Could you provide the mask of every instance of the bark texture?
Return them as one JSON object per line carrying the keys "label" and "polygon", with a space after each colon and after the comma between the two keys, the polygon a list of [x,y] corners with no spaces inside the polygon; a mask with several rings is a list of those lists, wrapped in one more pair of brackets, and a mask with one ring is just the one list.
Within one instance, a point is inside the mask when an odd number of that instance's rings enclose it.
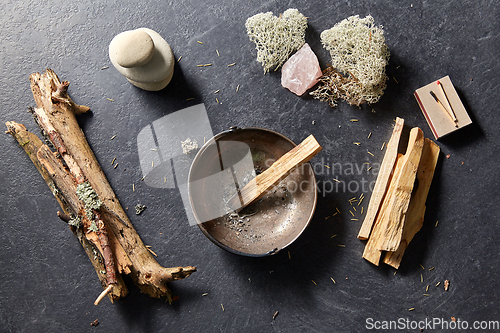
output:
{"label": "bark texture", "polygon": [[[128,292],[119,274],[129,274],[137,286],[145,293],[156,298],[164,298],[171,301],[172,294],[167,285],[168,282],[187,277],[197,269],[193,266],[165,268],[158,264],[144,244],[131,223],[113,191],[89,145],[83,132],[79,126],[75,116],[88,111],[88,107],[75,104],[67,93],[69,82],[61,82],[53,70],[47,69],[43,74],[35,73],[30,76],[31,88],[37,106],[34,110],[35,119],[55,149],[55,153],[35,135],[27,131],[23,125],[13,122],[7,122],[8,133],[14,136],[27,153],[55,196],[63,211],[60,215],[63,220],[70,218],[70,226],[89,256],[104,289],[107,289],[111,300],[125,296]],[[90,210],[76,193],[77,185],[88,182],[102,203],[98,209]],[[111,283],[114,288],[107,288]]]}

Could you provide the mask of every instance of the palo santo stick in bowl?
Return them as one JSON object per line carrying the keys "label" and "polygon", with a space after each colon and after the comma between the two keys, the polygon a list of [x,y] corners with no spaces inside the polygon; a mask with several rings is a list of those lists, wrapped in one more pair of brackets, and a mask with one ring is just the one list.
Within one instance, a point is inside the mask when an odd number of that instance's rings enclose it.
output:
{"label": "palo santo stick in bowl", "polygon": [[290,173],[293,168],[298,167],[312,159],[322,148],[312,134],[302,142],[297,146],[281,157],[267,169],[253,179],[240,191],[236,195],[229,199],[228,206],[237,211],[241,210],[259,199],[278,183],[286,177]]}

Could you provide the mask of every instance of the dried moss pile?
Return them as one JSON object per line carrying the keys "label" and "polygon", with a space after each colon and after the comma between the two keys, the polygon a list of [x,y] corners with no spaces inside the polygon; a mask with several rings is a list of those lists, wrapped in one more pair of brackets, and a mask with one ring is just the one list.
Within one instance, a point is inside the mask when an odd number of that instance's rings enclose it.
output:
{"label": "dried moss pile", "polygon": [[337,98],[345,99],[349,104],[358,106],[363,103],[372,104],[378,102],[386,87],[387,78],[385,70],[390,54],[386,44],[382,28],[375,26],[373,16],[368,16],[362,19],[357,15],[343,20],[330,29],[321,32],[321,40],[324,47],[330,52],[332,68],[327,68],[324,72],[317,89],[310,93],[317,99],[328,102],[332,107],[336,105]]}
{"label": "dried moss pile", "polygon": [[249,38],[256,44],[257,54],[257,61],[261,63],[264,68],[265,73],[271,69],[278,70],[289,57],[305,43],[305,32],[307,28],[307,18],[296,9],[288,9],[279,17],[274,16],[272,12],[260,13],[248,18],[245,24]]}

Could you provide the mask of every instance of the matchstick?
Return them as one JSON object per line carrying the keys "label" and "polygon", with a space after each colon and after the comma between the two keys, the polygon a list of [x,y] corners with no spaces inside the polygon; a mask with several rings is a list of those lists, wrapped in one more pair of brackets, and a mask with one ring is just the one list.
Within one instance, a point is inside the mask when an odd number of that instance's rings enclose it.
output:
{"label": "matchstick", "polygon": [[447,104],[448,107],[451,112],[452,117],[455,123],[459,121],[457,119],[455,113],[452,107],[448,97],[444,89],[444,87],[438,79],[437,84],[441,89],[442,92],[445,97]]}
{"label": "matchstick", "polygon": [[455,127],[458,127],[458,125],[455,120],[454,120],[452,115],[444,106],[437,97],[433,91],[430,91],[431,96],[435,99],[438,104],[449,117],[452,122],[454,123]]}

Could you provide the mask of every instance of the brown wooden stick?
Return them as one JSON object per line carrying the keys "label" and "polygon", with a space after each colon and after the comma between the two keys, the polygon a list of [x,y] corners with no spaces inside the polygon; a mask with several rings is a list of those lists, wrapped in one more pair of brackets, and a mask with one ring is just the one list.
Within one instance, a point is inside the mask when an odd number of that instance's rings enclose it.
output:
{"label": "brown wooden stick", "polygon": [[153,297],[171,299],[171,293],[166,284],[168,282],[189,276],[197,269],[193,266],[166,268],[159,265],[147,249],[131,223],[108,182],[83,133],[74,115],[80,111],[74,109],[71,102],[61,102],[53,98],[53,93],[61,84],[60,80],[52,70],[48,69],[43,74],[35,73],[30,76],[31,86],[37,106],[35,112],[43,110],[46,116],[63,141],[66,149],[81,170],[83,175],[88,181],[103,202],[103,207],[100,212],[103,219],[125,252],[125,257],[115,255],[118,265],[126,273],[128,272],[136,284],[146,293]]}
{"label": "brown wooden stick", "polygon": [[[7,122],[7,133],[12,135],[18,142],[30,158],[37,169],[40,173],[64,212],[57,212],[58,217],[67,223],[71,221],[71,215],[78,216],[78,211],[74,209],[77,198],[73,192],[66,194],[68,186],[72,187],[73,181],[64,170],[61,164],[57,162],[57,158],[50,150],[37,136],[27,130],[24,125],[13,122]],[[102,257],[100,251],[99,244],[96,244],[96,239],[90,238],[84,234],[83,228],[78,228],[70,225],[70,228],[80,242],[91,262],[102,285],[105,286],[108,284]],[[123,297],[129,292],[122,278],[118,274],[116,284],[113,290],[113,293],[108,296],[112,302],[115,298]],[[57,183],[62,189],[57,186],[53,178],[59,179]]]}
{"label": "brown wooden stick", "polygon": [[404,124],[404,119],[396,118],[396,123],[392,134],[388,144],[387,145],[386,150],[374,188],[372,193],[364,220],[358,235],[358,239],[364,240],[368,239],[369,236],[383,200],[385,194],[389,185],[390,179],[395,163],[397,157],[399,144]]}
{"label": "brown wooden stick", "polygon": [[[76,229],[81,229],[82,236],[95,245],[100,254],[99,259],[102,263],[102,267],[100,273],[105,272],[104,277],[101,281],[102,286],[107,287],[110,283],[116,286],[109,295],[111,301],[126,295],[126,292],[121,291],[123,282],[117,280],[114,263],[108,241],[103,241],[100,234],[90,231],[93,218],[87,215],[87,210],[85,206],[78,197],[75,189],[76,185],[76,181],[72,175],[68,170],[61,162],[59,157],[49,149],[46,145],[42,145],[39,149],[37,155],[39,161],[50,174],[52,180],[57,187],[57,191],[64,198],[64,202],[70,206],[72,211],[78,212],[73,215],[80,219],[81,227]],[[93,212],[98,216],[98,212]],[[120,253],[117,248],[117,253]]]}
{"label": "brown wooden stick", "polygon": [[411,199],[404,225],[402,239],[396,251],[392,252],[387,252],[384,258],[384,263],[388,264],[397,269],[400,265],[404,253],[408,245],[415,235],[421,228],[423,224],[425,211],[425,204],[439,155],[440,149],[438,145],[426,138],[424,144],[422,155],[417,172],[418,186],[415,193]]}
{"label": "brown wooden stick", "polygon": [[[41,146],[36,153],[38,159],[43,160],[45,168],[58,189],[60,184],[65,187],[63,199],[83,221],[84,238],[94,237],[93,242],[97,246],[99,242],[94,232],[88,232],[91,222],[84,212],[81,201],[75,198],[75,187],[86,179],[104,204],[99,210],[103,222],[109,230],[108,237],[109,243],[115,257],[117,266],[121,273],[129,274],[142,291],[155,298],[166,298],[171,302],[171,293],[166,283],[189,276],[196,268],[191,266],[183,267],[164,268],[158,264],[144,245],[120,204],[99,165],[85,137],[74,116],[89,109],[75,104],[67,94],[68,82],[61,82],[55,73],[48,68],[43,74],[35,73],[30,76],[31,87],[37,106],[34,110],[39,124],[52,141],[65,163],[60,160],[46,147]],[[115,295],[115,287],[111,291]],[[53,178],[52,174],[59,174]]]}
{"label": "brown wooden stick", "polygon": [[415,126],[410,132],[410,136],[407,150],[403,158],[401,170],[396,182],[395,190],[388,207],[389,212],[388,218],[382,221],[382,227],[384,231],[383,241],[379,250],[388,251],[395,251],[398,247],[401,241],[402,235],[402,231],[415,181],[417,171],[421,156],[424,143],[424,136],[422,130]]}
{"label": "brown wooden stick", "polygon": [[313,135],[309,135],[304,141],[282,156],[276,161],[270,167],[250,181],[238,194],[229,199],[228,206],[237,211],[240,210],[261,198],[270,190],[290,173],[293,168],[300,166],[312,159],[322,148],[316,140]]}
{"label": "brown wooden stick", "polygon": [[376,218],[374,224],[370,237],[367,242],[363,254],[363,258],[372,263],[378,266],[379,264],[382,252],[380,249],[380,244],[383,240],[384,227],[383,223],[387,218],[388,213],[389,215],[388,207],[394,194],[397,179],[400,173],[402,167],[403,155],[398,153],[393,172],[391,173],[389,181],[389,186],[382,202],[379,213]]}

